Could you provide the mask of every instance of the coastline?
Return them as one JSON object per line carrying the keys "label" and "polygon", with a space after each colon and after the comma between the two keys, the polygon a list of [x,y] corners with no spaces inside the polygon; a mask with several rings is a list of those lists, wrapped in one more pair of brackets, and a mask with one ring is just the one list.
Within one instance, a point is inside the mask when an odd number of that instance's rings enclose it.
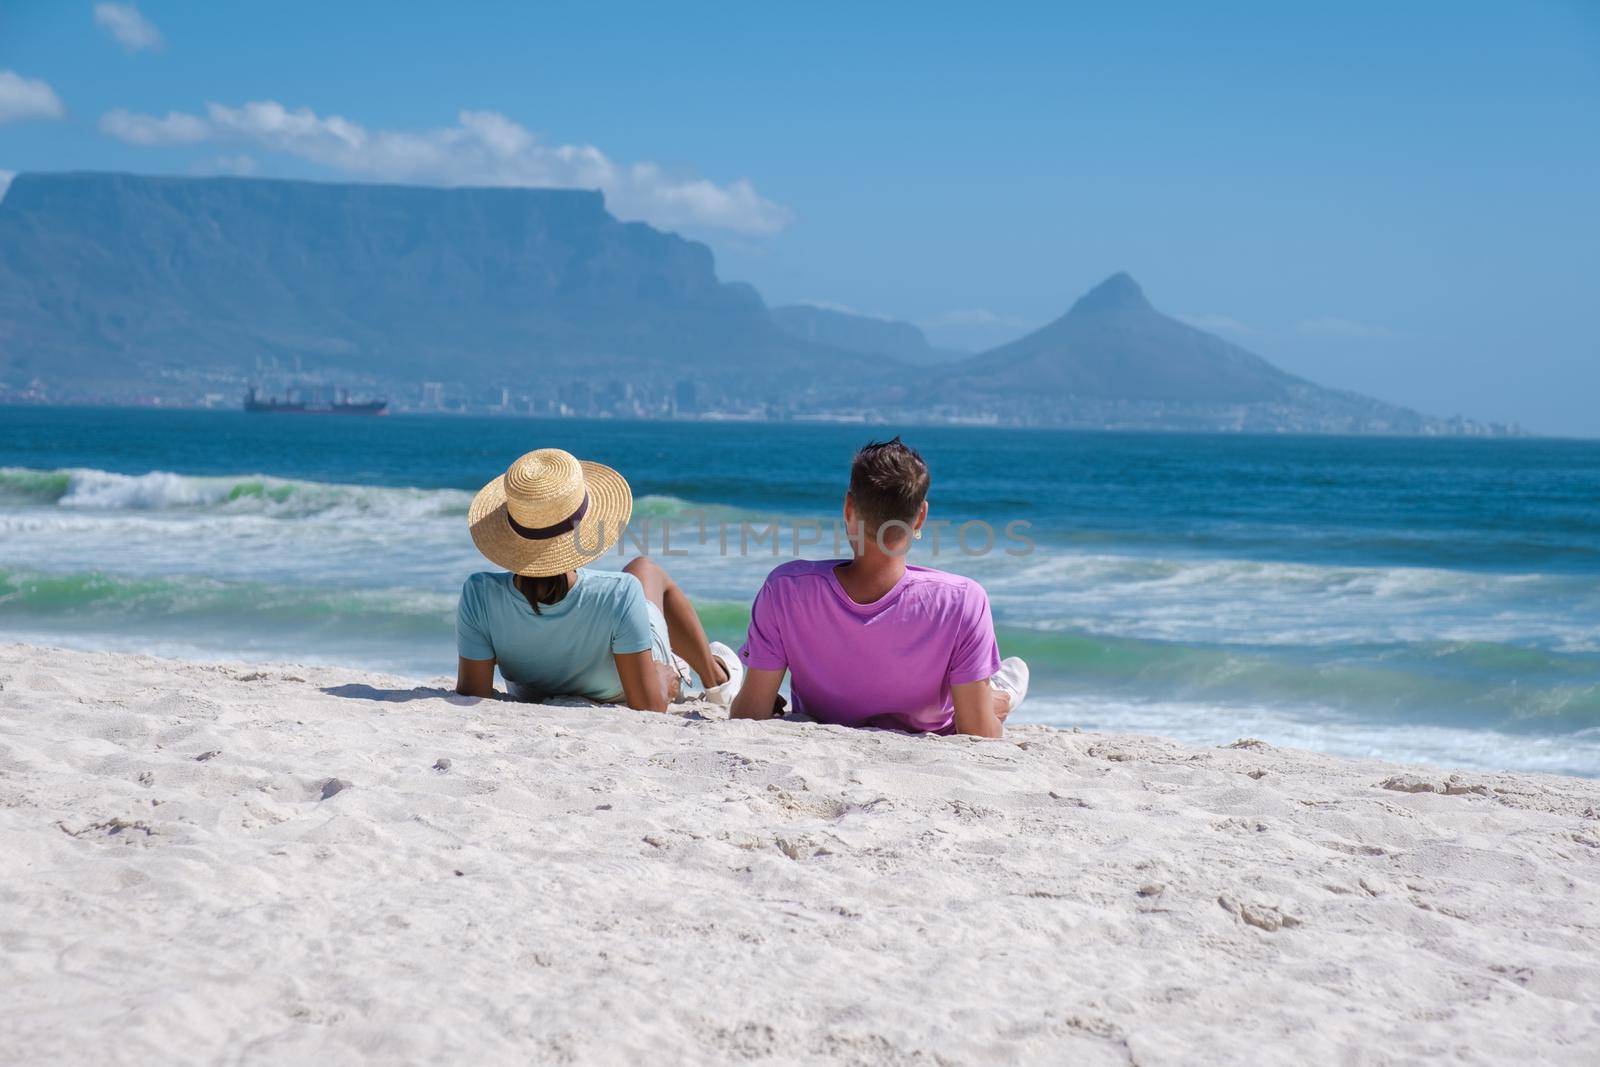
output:
{"label": "coastline", "polygon": [[[1437,431],[1280,429],[1057,422],[985,421],[980,418],[928,413],[887,413],[874,409],[848,412],[792,414],[777,420],[789,425],[970,429],[985,432],[1013,430],[1115,435],[1176,437],[1221,435],[1235,437],[1383,440],[1548,440],[1592,441],[1596,436],[1537,432],[1514,423],[1504,429]],[[712,411],[655,415],[524,413],[488,405],[458,409],[393,406],[383,417],[505,420],[563,425],[666,424],[763,424],[774,421],[772,413],[762,409],[746,411]],[[40,400],[0,396],[0,409],[45,409],[190,412],[249,414],[244,408],[228,403],[206,403],[193,398],[170,401],[102,397],[60,400]],[[249,384],[241,378],[239,389]]]}
{"label": "coastline", "polygon": [[1002,741],[916,737],[799,722],[731,723],[692,703],[667,714],[468,700],[381,674],[321,667],[203,663],[3,644],[0,648],[0,1005],[0,1058],[10,1062],[262,1062],[337,1057],[679,1062],[1381,1062],[1436,1057],[1462,1062],[1584,1063],[1600,1038],[1600,781],[1527,773],[1446,772],[1240,742],[1207,749],[1150,737],[1017,726]]}

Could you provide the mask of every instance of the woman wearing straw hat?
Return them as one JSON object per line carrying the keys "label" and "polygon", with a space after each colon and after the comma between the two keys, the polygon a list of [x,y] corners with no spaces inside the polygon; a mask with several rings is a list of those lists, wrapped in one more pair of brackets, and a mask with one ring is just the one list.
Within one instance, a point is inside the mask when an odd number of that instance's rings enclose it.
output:
{"label": "woman wearing straw hat", "polygon": [[513,698],[525,700],[570,696],[661,712],[682,693],[680,658],[705,683],[707,699],[727,705],[739,687],[743,669],[728,646],[709,642],[689,599],[660,566],[645,557],[635,558],[620,573],[583,568],[614,546],[632,515],[632,491],[618,471],[556,449],[543,449],[525,454],[477,494],[469,511],[470,534],[483,555],[506,571],[474,573],[464,585],[457,613],[458,694],[492,697],[497,665]]}

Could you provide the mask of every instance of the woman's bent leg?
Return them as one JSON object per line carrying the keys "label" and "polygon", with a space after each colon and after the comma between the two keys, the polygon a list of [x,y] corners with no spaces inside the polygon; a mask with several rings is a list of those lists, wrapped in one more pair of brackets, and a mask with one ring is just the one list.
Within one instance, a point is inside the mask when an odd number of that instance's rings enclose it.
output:
{"label": "woman's bent leg", "polygon": [[704,629],[688,597],[663,569],[650,558],[641,556],[631,561],[622,569],[640,580],[646,597],[660,609],[667,622],[670,645],[673,651],[684,659],[708,688],[720,685],[728,680],[727,672],[712,654]]}

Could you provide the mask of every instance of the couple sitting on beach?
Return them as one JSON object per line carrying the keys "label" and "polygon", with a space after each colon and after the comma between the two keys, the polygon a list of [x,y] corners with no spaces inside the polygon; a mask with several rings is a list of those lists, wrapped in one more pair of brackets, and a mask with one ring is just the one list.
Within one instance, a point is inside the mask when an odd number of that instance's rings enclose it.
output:
{"label": "couple sitting on beach", "polygon": [[468,513],[472,536],[482,555],[508,571],[476,573],[465,582],[458,610],[459,694],[493,697],[496,665],[516,700],[577,697],[659,712],[690,691],[689,669],[699,678],[704,698],[729,708],[732,718],[767,719],[781,707],[779,688],[787,671],[796,710],[824,723],[995,737],[1026,694],[1028,670],[1020,659],[1000,660],[987,595],[972,579],[906,563],[906,556],[927,518],[928,468],[918,453],[897,439],[865,446],[855,455],[843,514],[855,556],[849,561],[791,561],[773,570],[754,601],[746,643],[739,653],[708,639],[686,594],[657,563],[641,556],[617,572],[578,568],[601,557],[618,540],[632,513],[632,490],[617,471],[552,448],[530,452],[478,493]]}

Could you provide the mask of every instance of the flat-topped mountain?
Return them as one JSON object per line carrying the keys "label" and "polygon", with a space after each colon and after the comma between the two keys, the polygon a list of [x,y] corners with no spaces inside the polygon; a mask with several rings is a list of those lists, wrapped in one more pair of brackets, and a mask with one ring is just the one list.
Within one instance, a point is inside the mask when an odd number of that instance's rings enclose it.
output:
{"label": "flat-topped mountain", "polygon": [[608,214],[600,193],[564,189],[436,188],[224,178],[198,179],[104,174],[21,174],[0,202],[0,377],[12,385],[39,376],[112,385],[155,381],[178,372],[246,373],[262,358],[396,379],[441,378],[527,386],[579,377],[691,373],[757,386],[785,382],[800,388],[816,368],[845,371],[864,359],[799,341],[776,326],[753,288],[719,281],[707,246]]}

